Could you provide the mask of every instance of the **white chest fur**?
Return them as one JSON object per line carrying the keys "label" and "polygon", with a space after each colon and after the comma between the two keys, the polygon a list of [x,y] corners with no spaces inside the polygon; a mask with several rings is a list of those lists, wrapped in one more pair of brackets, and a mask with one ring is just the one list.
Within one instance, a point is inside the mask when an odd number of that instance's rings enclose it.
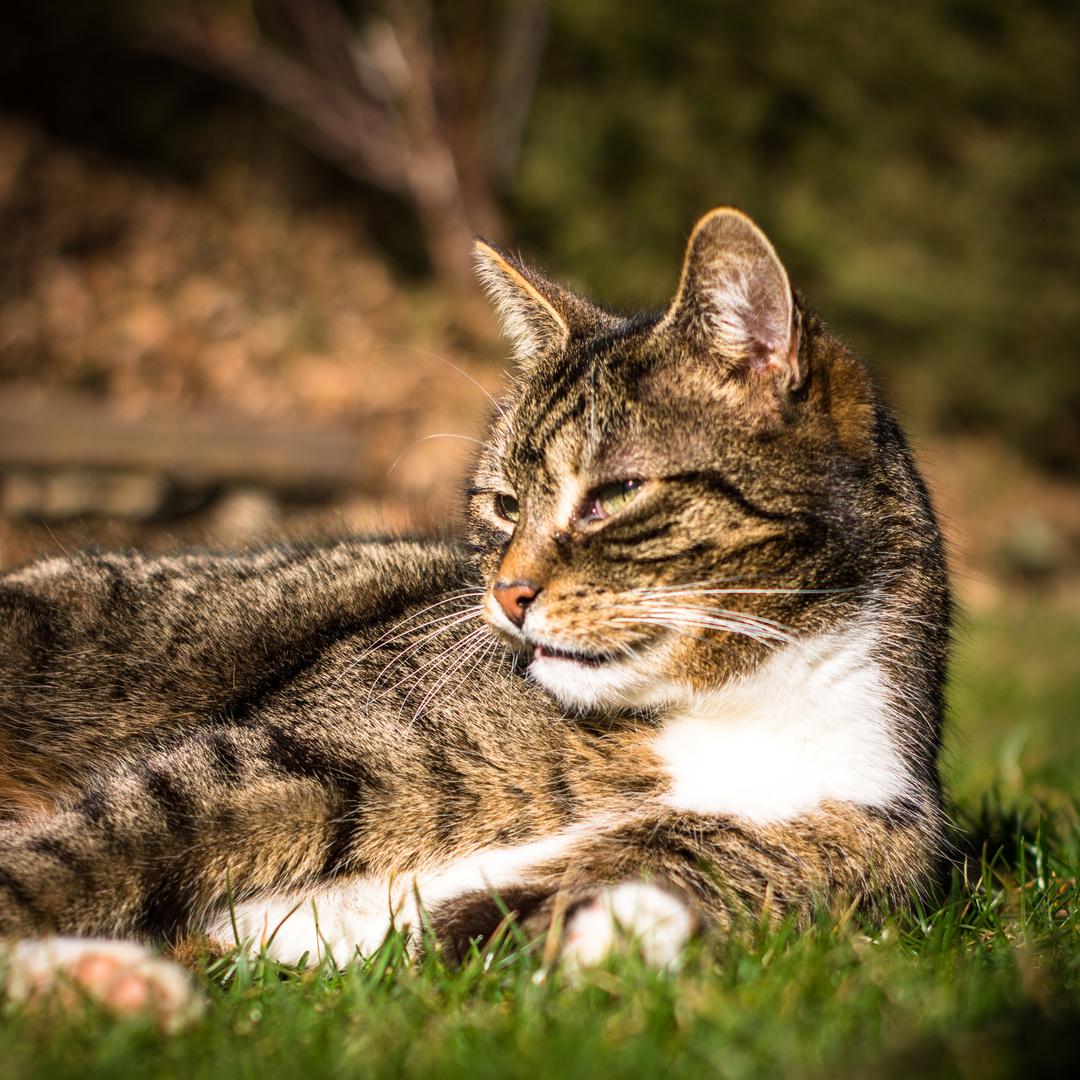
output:
{"label": "white chest fur", "polygon": [[760,823],[788,820],[829,800],[851,801],[861,805],[882,806],[912,789],[910,774],[899,748],[889,708],[885,674],[870,654],[873,628],[863,627],[809,639],[784,648],[754,673],[696,698],[672,715],[653,745],[673,780],[665,802],[674,809],[705,814],[732,814]]}

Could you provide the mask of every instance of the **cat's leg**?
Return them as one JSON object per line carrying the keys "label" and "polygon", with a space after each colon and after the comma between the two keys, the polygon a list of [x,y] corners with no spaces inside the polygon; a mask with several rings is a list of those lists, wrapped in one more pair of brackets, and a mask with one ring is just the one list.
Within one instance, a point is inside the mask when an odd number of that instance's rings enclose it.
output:
{"label": "cat's leg", "polygon": [[314,775],[320,754],[334,764],[342,759],[324,745],[309,746],[290,733],[284,745],[265,730],[214,725],[105,778],[66,809],[0,831],[0,938],[39,938],[53,935],[168,940],[204,925],[234,903],[272,891],[315,889],[327,876],[328,851],[333,853],[331,869],[338,881],[348,879],[355,846],[364,840],[364,822],[351,814],[362,789],[337,766],[344,779]]}
{"label": "cat's leg", "polygon": [[434,940],[443,956],[452,963],[461,963],[474,945],[483,948],[506,922],[515,921],[529,938],[544,939],[543,955],[545,964],[559,961],[564,967],[574,970],[604,961],[610,955],[637,954],[657,969],[674,966],[690,941],[709,922],[699,903],[667,884],[646,880],[625,880],[617,883],[583,882],[548,893],[548,886],[518,889],[510,888],[471,893],[452,898],[427,911]]}
{"label": "cat's leg", "polygon": [[239,905],[246,897],[275,889],[314,887],[325,872],[326,850],[337,840],[336,858],[344,873],[349,856],[342,821],[351,806],[331,783],[318,784],[303,763],[291,771],[265,733],[221,727],[208,728],[128,768],[119,769],[64,810],[6,826],[0,833],[0,964],[9,999],[60,1004],[84,997],[115,1013],[147,1013],[168,1029],[186,1021],[197,1008],[198,996],[183,968],[131,939],[169,941],[227,911],[231,895]]}
{"label": "cat's leg", "polygon": [[50,938],[9,943],[6,948],[0,946],[0,982],[7,1002],[23,1008],[51,1008],[71,1012],[87,1001],[111,1014],[122,1017],[145,1015],[165,1031],[174,1032],[196,1019],[202,1012],[204,1001],[187,970],[136,942],[99,939]]}
{"label": "cat's leg", "polygon": [[820,909],[857,910],[873,918],[886,910],[905,910],[926,896],[933,883],[941,854],[940,819],[932,807],[898,806],[893,812],[869,811],[850,804],[832,804],[788,822],[763,825],[732,818],[708,818],[685,814],[641,815],[568,846],[556,859],[527,868],[518,887],[500,891],[502,905],[478,892],[448,900],[431,913],[435,933],[450,956],[464,956],[472,942],[487,938],[509,908],[529,935],[547,935],[546,955],[564,957],[575,966],[597,962],[612,952],[632,946],[656,966],[670,965],[697,930],[712,927],[725,931],[762,922],[773,925],[789,917],[806,926]]}

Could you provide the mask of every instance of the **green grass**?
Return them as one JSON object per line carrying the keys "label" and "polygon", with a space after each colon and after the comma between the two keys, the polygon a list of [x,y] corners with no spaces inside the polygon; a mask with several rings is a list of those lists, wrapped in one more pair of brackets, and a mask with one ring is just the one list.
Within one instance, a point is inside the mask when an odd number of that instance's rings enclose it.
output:
{"label": "green grass", "polygon": [[1034,601],[972,624],[957,672],[950,777],[968,863],[945,902],[920,920],[873,931],[852,922],[821,925],[801,935],[786,929],[737,941],[704,940],[692,950],[678,974],[656,974],[633,960],[614,962],[570,984],[511,938],[492,956],[477,956],[455,973],[435,959],[410,965],[395,938],[366,963],[338,972],[295,972],[256,961],[236,960],[207,969],[203,977],[211,1007],[191,1030],[171,1039],[138,1022],[116,1023],[89,1012],[63,1017],[9,1014],[0,1027],[0,1074],[13,1080],[67,1076],[121,1080],[126,1077],[466,1077],[473,1078],[668,1077],[998,1077],[1071,1074],[1080,1060],[1080,839],[1076,811],[1080,777],[1080,621]]}

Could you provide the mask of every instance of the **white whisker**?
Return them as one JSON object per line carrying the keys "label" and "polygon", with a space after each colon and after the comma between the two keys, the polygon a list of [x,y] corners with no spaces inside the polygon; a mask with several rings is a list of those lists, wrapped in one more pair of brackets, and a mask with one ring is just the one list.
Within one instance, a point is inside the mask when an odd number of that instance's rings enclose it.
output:
{"label": "white whisker", "polygon": [[457,682],[455,690],[461,687],[472,675],[481,662],[491,657],[493,648],[499,645],[494,639],[489,639],[487,643],[479,640],[473,649],[465,654],[462,660],[441,677],[420,702],[415,711],[409,725],[409,729],[424,710],[428,703],[433,700],[452,675],[474,654],[477,658],[473,664]]}
{"label": "white whisker", "polygon": [[[460,615],[457,620],[429,633],[394,656],[378,673],[370,685],[366,706],[369,708],[373,700],[378,700],[409,679],[409,675],[386,687],[378,698],[373,698],[374,691],[386,673],[421,649],[430,640],[445,632],[463,625],[478,616],[478,608]],[[432,664],[437,662],[445,653],[444,652],[429,660],[416,669],[410,675],[418,677]],[[460,644],[478,634],[487,630],[486,623],[472,631],[455,644]]]}
{"label": "white whisker", "polygon": [[649,606],[642,611],[629,615],[612,617],[610,621],[625,624],[642,623],[658,625],[681,632],[686,628],[710,629],[743,635],[769,647],[774,647],[778,644],[791,644],[797,637],[787,628],[773,620],[764,617],[722,609],[677,606],[669,607]]}
{"label": "white whisker", "polygon": [[513,429],[505,411],[498,401],[475,379],[462,369],[445,358],[427,350],[416,347],[397,344],[388,344],[379,347],[387,349],[395,348],[414,352],[435,359],[456,371],[478,388],[489,400],[509,428]]}
{"label": "white whisker", "polygon": [[[389,663],[377,674],[373,686],[377,683],[386,670],[418,648],[427,640],[476,616],[480,610],[478,606],[464,611],[454,611],[427,621],[415,627],[406,627],[408,619],[402,621],[386,632],[364,649],[340,672],[323,693],[323,699],[349,674],[357,668],[367,657],[400,639],[441,622],[448,624],[430,632],[393,657]],[[422,610],[427,611],[440,605],[434,604]],[[424,612],[416,612],[412,618]],[[394,635],[395,630],[401,631]],[[370,692],[368,702],[370,705]]]}
{"label": "white whisker", "polygon": [[493,450],[490,444],[484,441],[471,437],[453,433],[436,433],[418,439],[411,444],[400,454],[387,471],[388,477],[404,457],[415,447],[429,440],[439,438],[454,438],[465,441]]}
{"label": "white whisker", "polygon": [[[487,628],[483,626],[476,629],[456,643],[456,648],[463,651],[451,653],[449,649],[444,651],[422,668],[418,670],[417,675],[432,664],[444,661],[449,657],[454,661],[442,674],[437,677],[433,686],[427,691],[414,712],[412,719],[406,729],[408,731],[429,702],[433,699],[453,674],[457,671],[483,647],[484,642],[479,640]],[[413,687],[403,696],[398,715],[400,719],[402,709],[419,684],[419,677]]]}

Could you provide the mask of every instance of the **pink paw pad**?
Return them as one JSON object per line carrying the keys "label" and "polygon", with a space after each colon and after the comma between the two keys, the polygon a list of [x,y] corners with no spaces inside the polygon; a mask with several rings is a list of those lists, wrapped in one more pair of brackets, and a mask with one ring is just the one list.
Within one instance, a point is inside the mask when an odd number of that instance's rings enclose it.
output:
{"label": "pink paw pad", "polygon": [[5,988],[8,1000],[34,1007],[42,1006],[72,1010],[89,1001],[118,1017],[147,1016],[165,1031],[175,1031],[195,1020],[202,1010],[202,999],[186,970],[135,942],[89,939],[50,939],[17,943],[0,956],[0,969],[6,972]]}

